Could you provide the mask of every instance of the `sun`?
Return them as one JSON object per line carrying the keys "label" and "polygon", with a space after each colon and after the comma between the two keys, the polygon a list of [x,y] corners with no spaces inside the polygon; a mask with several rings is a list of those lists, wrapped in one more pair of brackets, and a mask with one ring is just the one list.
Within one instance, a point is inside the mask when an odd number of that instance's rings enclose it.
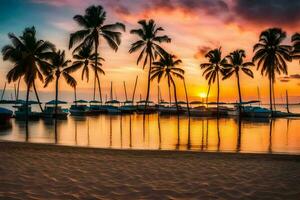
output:
{"label": "sun", "polygon": [[205,92],[201,92],[197,95],[199,95],[199,97],[204,98],[208,97],[207,96]]}

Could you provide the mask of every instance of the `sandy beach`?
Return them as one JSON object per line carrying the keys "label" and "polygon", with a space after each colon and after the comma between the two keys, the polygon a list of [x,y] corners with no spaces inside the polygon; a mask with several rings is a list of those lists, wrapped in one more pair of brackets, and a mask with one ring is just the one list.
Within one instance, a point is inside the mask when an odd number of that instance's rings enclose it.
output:
{"label": "sandy beach", "polygon": [[8,142],[0,142],[0,175],[0,199],[136,199],[300,199],[300,156],[288,155],[239,154],[227,153],[208,153],[164,151],[121,150],[95,149],[36,144]]}

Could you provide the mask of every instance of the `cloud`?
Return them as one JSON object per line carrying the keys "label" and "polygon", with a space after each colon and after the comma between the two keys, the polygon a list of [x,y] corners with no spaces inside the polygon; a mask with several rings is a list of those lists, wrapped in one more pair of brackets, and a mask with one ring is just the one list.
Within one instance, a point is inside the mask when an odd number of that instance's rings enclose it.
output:
{"label": "cloud", "polygon": [[[84,4],[93,2],[89,0],[84,1],[80,0],[49,0],[51,1],[47,0],[30,0],[34,3],[43,4],[45,4],[57,7],[67,6],[78,7]],[[84,2],[85,2],[87,3],[83,3]]]}
{"label": "cloud", "polygon": [[197,51],[194,56],[195,59],[199,59],[203,57],[208,51],[212,49],[210,46],[198,46]]}
{"label": "cloud", "polygon": [[77,27],[76,27],[75,23],[73,23],[72,19],[68,20],[62,20],[58,21],[50,22],[53,26],[59,29],[64,30],[69,32],[73,32],[76,31]]}
{"label": "cloud", "polygon": [[153,0],[149,1],[145,0],[140,1],[134,0],[113,0],[115,1],[107,0],[84,0],[86,1],[78,0],[30,0],[34,3],[45,4],[58,7],[67,7],[80,8],[94,4],[99,4],[108,9],[112,10],[116,13],[114,14],[134,15],[141,12],[147,13],[147,12],[151,13],[156,10],[162,10],[171,12],[180,10],[186,14],[194,14],[200,11],[208,15],[214,16],[229,12],[229,7],[224,0],[213,0],[215,1],[207,0]]}
{"label": "cloud", "polygon": [[254,23],[265,24],[272,24],[278,26],[286,25],[291,26],[299,24],[300,11],[300,1],[298,0],[241,0],[235,0],[233,8],[234,14],[240,17],[244,20],[249,21]]}

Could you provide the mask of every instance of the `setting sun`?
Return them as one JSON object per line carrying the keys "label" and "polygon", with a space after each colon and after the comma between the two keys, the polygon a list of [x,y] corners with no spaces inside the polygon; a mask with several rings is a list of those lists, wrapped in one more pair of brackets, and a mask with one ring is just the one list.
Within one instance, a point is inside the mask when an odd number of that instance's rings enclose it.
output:
{"label": "setting sun", "polygon": [[206,98],[207,96],[208,95],[204,92],[201,92],[197,95],[202,98]]}
{"label": "setting sun", "polygon": [[0,0],[0,174],[0,199],[181,199],[279,199],[300,200],[300,66],[300,0],[83,0]]}

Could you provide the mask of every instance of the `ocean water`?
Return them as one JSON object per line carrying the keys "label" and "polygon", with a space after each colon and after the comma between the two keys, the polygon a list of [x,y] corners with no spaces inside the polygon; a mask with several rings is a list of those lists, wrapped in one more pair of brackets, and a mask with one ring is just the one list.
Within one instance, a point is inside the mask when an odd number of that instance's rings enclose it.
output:
{"label": "ocean water", "polygon": [[[35,121],[30,121],[28,128],[28,142],[39,143],[51,143],[59,145],[81,146],[88,147],[105,148],[128,149],[169,150],[227,152],[254,153],[277,153],[300,154],[300,119],[296,118],[268,119],[251,119],[225,118],[218,119],[214,118],[202,118],[182,116],[160,116],[157,114],[146,115],[144,119],[143,115],[134,114],[132,115],[106,115],[79,117],[69,116],[67,120],[48,120],[42,119]],[[26,129],[25,122],[12,119],[9,123],[0,125],[0,140],[17,141],[26,141]],[[300,112],[300,106],[291,106],[291,111],[296,112]],[[277,109],[285,110],[284,106],[277,106]]]}

